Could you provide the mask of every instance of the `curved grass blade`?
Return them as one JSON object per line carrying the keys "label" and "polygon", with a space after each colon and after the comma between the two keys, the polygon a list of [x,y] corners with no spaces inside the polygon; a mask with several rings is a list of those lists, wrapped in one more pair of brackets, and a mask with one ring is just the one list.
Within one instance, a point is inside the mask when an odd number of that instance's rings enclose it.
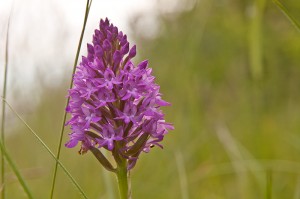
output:
{"label": "curved grass blade", "polygon": [[68,171],[65,167],[61,162],[61,161],[57,159],[55,155],[50,149],[37,134],[25,121],[12,107],[3,97],[2,99],[12,111],[20,120],[30,131],[35,137],[42,145],[53,158],[62,169],[64,173],[68,176],[71,181],[78,190],[82,196],[83,198],[88,199],[88,198],[81,187],[80,186],[75,180],[71,174]]}
{"label": "curved grass blade", "polygon": [[[83,25],[79,42],[76,54],[73,69],[71,78],[72,76],[73,78],[73,76],[75,72],[81,46],[83,37],[85,30],[86,24],[88,17],[92,1],[93,0],[87,0],[86,5],[84,21]],[[56,159],[58,160],[60,157],[61,148],[63,136],[66,120],[67,114],[65,110],[64,112],[63,121],[62,123],[58,146],[57,150]],[[56,180],[57,174],[58,162],[56,162],[55,165],[53,176],[52,184],[51,188],[50,199],[54,198],[53,197]],[[71,80],[69,88],[71,89],[73,84],[73,79],[72,77]],[[70,97],[69,99],[69,96],[66,102],[66,107],[69,103]]]}
{"label": "curved grass blade", "polygon": [[[17,178],[24,190],[27,195],[27,196],[29,199],[33,199],[33,197],[31,193],[22,176],[17,167],[13,161],[10,156],[7,152],[2,141],[0,141],[0,147],[2,154],[5,158],[7,162],[10,166]],[[4,189],[3,187],[2,192]]]}
{"label": "curved grass blade", "polygon": [[[5,101],[4,99],[2,102],[2,110],[1,131],[1,138],[0,142],[1,154],[2,163],[1,164],[1,183],[3,186],[1,193],[3,199],[5,198],[5,176],[4,178],[5,170],[4,160],[5,158],[7,162],[10,166],[20,183],[28,197],[28,198],[32,199],[33,197],[21,174],[13,161],[10,156],[7,152],[5,148],[5,138],[4,134],[5,116]],[[5,49],[5,55],[4,76],[3,91],[2,95],[3,99],[7,98],[6,97],[7,83],[8,59],[8,52],[9,32],[10,16],[9,16],[7,28],[6,42]]]}
{"label": "curved grass blade", "polygon": [[252,173],[252,174],[255,178],[260,189],[259,191],[263,192],[262,187],[264,187],[264,178],[260,175],[255,172],[257,170],[263,170],[263,168],[259,162],[254,160],[252,165],[244,163],[245,159],[254,159],[252,156],[245,147],[238,142],[231,134],[229,130],[225,125],[219,124],[216,129],[216,133],[220,142],[224,147],[230,159],[231,159],[232,165],[235,171],[238,175],[237,176],[237,182],[239,187],[241,198],[245,193],[247,196],[247,191],[246,187],[248,186],[248,181],[247,172],[240,172],[243,171],[248,171]]}
{"label": "curved grass blade", "polygon": [[286,14],[286,16],[295,27],[300,33],[300,25],[297,21],[289,12],[285,6],[278,0],[273,0],[273,1],[284,14],[285,16]]}

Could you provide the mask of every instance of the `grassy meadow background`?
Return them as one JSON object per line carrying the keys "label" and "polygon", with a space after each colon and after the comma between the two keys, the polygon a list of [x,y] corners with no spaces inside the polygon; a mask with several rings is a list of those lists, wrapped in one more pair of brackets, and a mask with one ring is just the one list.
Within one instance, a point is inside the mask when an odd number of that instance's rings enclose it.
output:
{"label": "grassy meadow background", "polygon": [[[152,17],[141,13],[131,19],[131,38],[138,46],[138,56],[135,63],[148,58],[164,98],[173,105],[164,109],[168,121],[174,123],[175,129],[165,137],[163,150],[156,147],[148,154],[143,154],[131,174],[132,184],[132,194],[134,199],[224,199],[242,199],[283,198],[300,199],[300,33],[272,1],[268,0],[181,0],[173,10],[158,10],[155,16],[160,25],[153,27],[144,27],[142,23]],[[45,82],[43,76],[47,76],[47,72],[38,72],[34,81],[41,88],[37,91],[39,100],[34,99],[35,105],[30,105],[31,92],[26,95],[26,103],[18,103],[18,92],[27,93],[9,86],[8,94],[13,106],[46,143],[52,151],[56,153],[67,91],[70,79],[73,60],[65,60],[60,57],[60,63],[66,72],[58,82]],[[54,165],[55,162],[41,145],[7,107],[7,124],[6,147],[25,179],[35,198],[49,198]],[[90,153],[80,156],[77,152],[80,148],[69,149],[62,147],[61,160],[86,193],[89,198],[106,199],[119,198],[116,181],[113,175],[103,170],[100,165]],[[63,172],[59,169],[54,198],[80,198],[80,194]],[[27,198],[10,168],[6,165],[6,193],[8,199]],[[300,1],[286,0],[282,1],[296,20],[300,21]],[[85,33],[85,40],[90,41],[93,35]],[[67,141],[69,129],[66,129],[63,143]],[[86,44],[83,42],[81,54],[86,53]],[[12,79],[23,79],[18,77],[13,77],[13,70],[8,70]],[[156,34],[149,33],[155,27],[158,28]],[[17,51],[27,50],[21,48]],[[47,65],[47,59],[43,63]]]}

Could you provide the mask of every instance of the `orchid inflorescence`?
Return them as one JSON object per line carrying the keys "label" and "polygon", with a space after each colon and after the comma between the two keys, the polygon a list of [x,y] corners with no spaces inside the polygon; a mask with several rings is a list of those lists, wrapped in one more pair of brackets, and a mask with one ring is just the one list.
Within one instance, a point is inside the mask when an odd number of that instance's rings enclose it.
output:
{"label": "orchid inflorescence", "polygon": [[66,110],[71,114],[71,118],[67,123],[70,127],[72,132],[69,135],[70,139],[65,145],[70,148],[75,147],[80,141],[81,145],[80,154],[83,154],[90,150],[105,167],[109,170],[113,170],[112,166],[107,161],[99,149],[102,148],[112,152],[113,156],[117,162],[121,159],[128,161],[127,169],[129,170],[133,168],[141,152],[148,152],[152,146],[156,146],[163,147],[160,143],[168,131],[173,129],[172,124],[165,122],[164,115],[160,109],[161,106],[167,106],[171,104],[161,99],[161,95],[159,92],[160,87],[154,83],[155,78],[151,75],[152,69],[148,67],[148,60],[143,61],[136,66],[132,61],[136,54],[136,45],[130,47],[127,36],[120,31],[106,19],[100,21],[100,29],[96,29],[93,38],[92,44],[87,44],[88,53],[87,57],[82,56],[82,61],[77,67],[73,79],[73,88],[69,90],[69,94],[70,100]]}

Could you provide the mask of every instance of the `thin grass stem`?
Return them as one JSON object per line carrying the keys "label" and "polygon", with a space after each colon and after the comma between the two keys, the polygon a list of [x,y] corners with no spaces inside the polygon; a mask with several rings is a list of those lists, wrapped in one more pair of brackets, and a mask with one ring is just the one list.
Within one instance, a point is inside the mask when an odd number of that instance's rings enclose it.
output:
{"label": "thin grass stem", "polygon": [[[71,90],[73,83],[73,78],[72,78],[75,72],[81,47],[82,41],[84,35],[86,24],[88,17],[92,1],[93,0],[87,0],[86,5],[84,21],[83,25],[79,42],[76,54],[73,68],[70,85],[69,87]],[[61,129],[57,151],[56,158],[58,160],[60,158],[61,148],[63,136],[66,120],[67,115],[66,111],[64,111],[63,120],[62,124]],[[53,176],[52,184],[51,188],[50,199],[54,198],[53,197],[56,180],[57,174],[58,162],[56,162],[55,165]],[[70,98],[68,97],[66,101],[66,107],[69,103]]]}
{"label": "thin grass stem", "polygon": [[184,160],[183,161],[182,153],[179,151],[175,153],[176,164],[177,166],[179,177],[181,192],[181,198],[184,199],[189,199],[188,183]]}
{"label": "thin grass stem", "polygon": [[258,80],[262,78],[263,74],[263,64],[262,60],[263,56],[262,49],[262,38],[261,40],[262,34],[262,22],[265,5],[266,0],[256,0],[254,1],[253,10],[253,14],[250,25],[249,30],[249,48],[250,64],[250,68],[252,75],[252,77],[256,80]]}
{"label": "thin grass stem", "polygon": [[[13,161],[9,154],[7,152],[4,146],[2,141],[0,141],[0,146],[1,152],[5,158],[7,162],[13,171],[21,185],[24,190],[26,194],[29,199],[33,199],[33,196],[30,191],[21,174],[18,169],[16,165]],[[4,188],[4,186],[2,190],[3,192]]]}
{"label": "thin grass stem", "polygon": [[237,176],[238,183],[236,184],[241,187],[239,187],[241,197],[247,198],[249,194],[247,192],[248,180],[247,182],[248,176],[248,172],[242,172],[245,171],[249,171],[252,173],[256,180],[260,188],[264,187],[263,180],[265,179],[263,178],[254,171],[259,170],[263,170],[262,166],[257,161],[253,161],[253,164],[248,164],[244,163],[245,159],[252,159],[254,160],[253,156],[247,151],[245,147],[238,142],[231,134],[228,128],[227,127],[221,124],[217,126],[216,132],[219,140],[222,144],[228,155],[231,160],[231,162]]}
{"label": "thin grass stem", "polygon": [[[8,62],[8,53],[9,35],[9,30],[10,20],[10,16],[9,16],[8,20],[6,36],[5,52],[4,75],[3,90],[2,97],[5,98],[6,98],[7,85],[7,80]],[[1,184],[2,188],[1,193],[1,198],[4,199],[5,199],[5,160],[3,152],[1,154]],[[5,103],[6,102],[2,101],[2,111],[1,116],[2,114],[1,125],[1,140],[0,140],[2,143],[3,149],[5,149],[5,111],[6,113],[5,107],[6,109]]]}
{"label": "thin grass stem", "polygon": [[57,159],[55,155],[45,143],[38,135],[25,121],[12,107],[3,97],[2,99],[12,111],[20,120],[29,130],[34,136],[42,145],[53,158],[62,169],[64,173],[68,176],[71,181],[78,190],[80,194],[81,194],[83,198],[88,199],[88,198],[81,187],[80,186],[75,180],[71,174],[68,171],[65,167],[61,162],[59,159]]}
{"label": "thin grass stem", "polygon": [[295,27],[300,33],[300,25],[297,21],[290,13],[286,7],[278,0],[273,0],[273,1],[277,6],[286,16]]}

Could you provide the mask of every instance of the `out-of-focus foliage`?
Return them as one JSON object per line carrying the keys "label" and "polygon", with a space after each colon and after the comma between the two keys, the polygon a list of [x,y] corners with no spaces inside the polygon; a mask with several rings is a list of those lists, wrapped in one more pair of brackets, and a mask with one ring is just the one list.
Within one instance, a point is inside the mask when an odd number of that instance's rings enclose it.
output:
{"label": "out-of-focus foliage", "polygon": [[[165,150],[155,148],[148,154],[143,154],[136,167],[131,174],[133,198],[155,198],[159,199],[174,198],[209,198],[213,199],[222,198],[238,199],[243,198],[266,198],[267,174],[272,175],[272,193],[274,198],[298,198],[300,194],[299,186],[300,180],[300,61],[300,35],[286,18],[271,1],[255,0],[201,0],[190,10],[179,13],[160,14],[161,30],[156,38],[147,38],[142,35],[135,35],[140,59],[148,59],[166,100],[172,102],[172,107],[165,108],[167,120],[174,123],[176,130],[167,135],[164,142]],[[43,198],[49,192],[54,162],[27,130],[19,128],[14,135],[9,138],[7,146],[20,168],[24,168],[24,173],[36,198]],[[56,148],[66,92],[67,82],[58,88],[45,88],[41,103],[28,121],[52,149]],[[101,167],[90,153],[81,157],[73,150],[63,148],[62,160],[78,180],[90,198],[108,198]],[[64,175],[59,174],[55,198],[79,198],[78,194]],[[23,195],[14,179],[7,176],[11,181],[7,186],[8,198],[22,198]],[[298,1],[286,0],[285,4],[295,18],[300,20],[300,5]],[[253,63],[261,63],[262,70],[258,76],[253,71]]]}

